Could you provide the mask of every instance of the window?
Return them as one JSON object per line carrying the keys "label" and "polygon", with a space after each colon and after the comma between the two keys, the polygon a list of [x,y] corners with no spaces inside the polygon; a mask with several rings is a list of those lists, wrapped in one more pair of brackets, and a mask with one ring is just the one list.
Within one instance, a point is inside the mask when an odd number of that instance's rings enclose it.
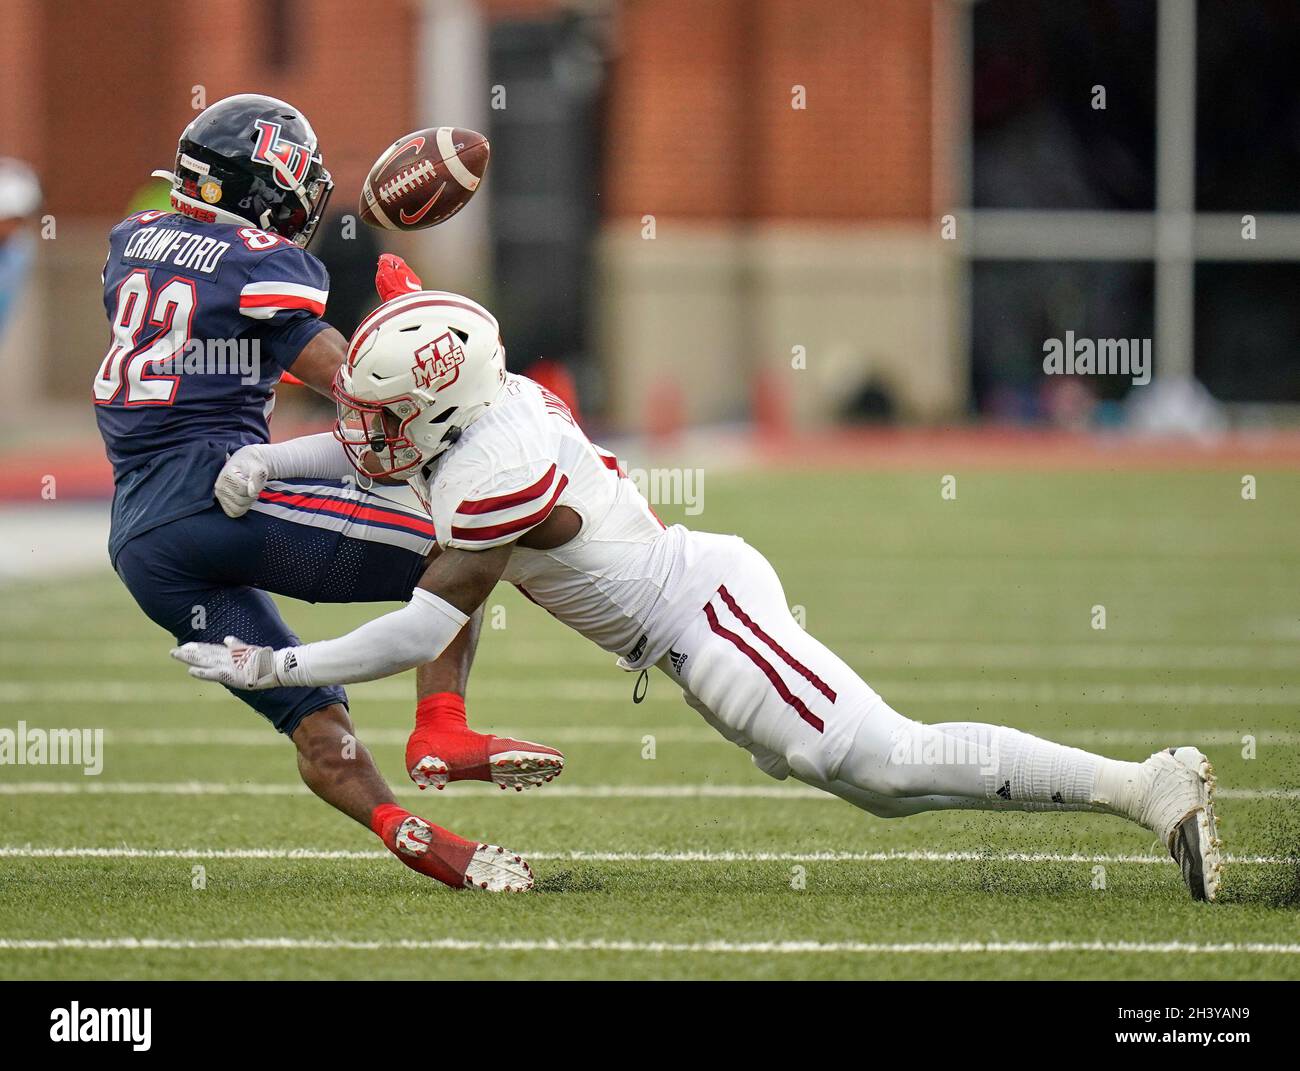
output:
{"label": "window", "polygon": [[[1096,338],[1152,338],[1157,379],[1196,376],[1224,402],[1300,402],[1300,317],[1294,301],[1300,277],[1300,98],[1294,87],[1300,28],[1292,0],[991,0],[953,8],[967,19],[971,82],[967,255],[971,261],[970,343],[973,394],[980,408],[1035,413],[1043,341],[1067,329]],[[1091,383],[1102,399],[1125,393],[1123,383]],[[1092,106],[1097,86],[1105,89],[1105,109]]]}

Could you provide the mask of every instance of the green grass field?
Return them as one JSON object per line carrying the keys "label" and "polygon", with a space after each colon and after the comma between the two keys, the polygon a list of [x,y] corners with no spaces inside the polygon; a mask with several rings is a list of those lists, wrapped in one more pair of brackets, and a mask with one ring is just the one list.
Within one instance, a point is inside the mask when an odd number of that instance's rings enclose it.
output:
{"label": "green grass field", "polygon": [[[652,677],[647,702],[632,705],[632,681],[605,655],[503,587],[490,602],[504,609],[504,629],[485,628],[469,702],[473,723],[554,743],[570,765],[558,782],[520,795],[472,785],[420,795],[404,779],[400,754],[413,706],[407,677],[352,689],[354,719],[405,803],[454,830],[530,853],[540,878],[536,892],[511,898],[442,891],[382,854],[375,839],[305,793],[297,782],[291,746],[218,688],[198,686],[165,656],[170,640],[144,618],[112,575],[5,589],[0,627],[0,724],[105,728],[107,761],[99,778],[68,767],[0,767],[0,978],[628,978],[1300,978],[1300,865],[1300,695],[1300,474],[1260,471],[1258,500],[1242,501],[1240,473],[959,473],[958,499],[941,500],[938,472],[710,474],[700,529],[740,532],[772,559],[811,630],[853,664],[897,709],[921,719],[998,721],[1119,757],[1140,759],[1161,745],[1199,742],[1217,765],[1228,865],[1220,904],[1193,904],[1163,851],[1136,827],[1099,815],[930,814],[888,822],[764,776],[695,717],[664,677]],[[373,615],[375,608],[287,605],[287,615],[306,639],[330,636]],[[1105,606],[1106,629],[1093,629],[1093,606]]]}

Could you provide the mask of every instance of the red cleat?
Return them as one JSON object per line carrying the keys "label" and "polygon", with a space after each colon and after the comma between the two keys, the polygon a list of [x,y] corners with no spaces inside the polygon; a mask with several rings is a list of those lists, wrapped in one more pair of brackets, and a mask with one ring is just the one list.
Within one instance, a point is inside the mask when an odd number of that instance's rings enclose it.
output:
{"label": "red cleat", "polygon": [[391,852],[408,867],[455,889],[465,887],[494,892],[518,892],[532,889],[534,881],[530,865],[517,854],[497,846],[468,841],[409,812],[395,804],[382,804],[372,813],[371,827]]}
{"label": "red cleat", "polygon": [[406,766],[411,779],[422,789],[433,786],[441,791],[451,781],[474,780],[491,782],[518,791],[551,781],[563,771],[563,754],[545,745],[475,732],[466,725],[464,699],[452,693],[441,693],[421,699],[417,712],[416,725],[407,743]]}

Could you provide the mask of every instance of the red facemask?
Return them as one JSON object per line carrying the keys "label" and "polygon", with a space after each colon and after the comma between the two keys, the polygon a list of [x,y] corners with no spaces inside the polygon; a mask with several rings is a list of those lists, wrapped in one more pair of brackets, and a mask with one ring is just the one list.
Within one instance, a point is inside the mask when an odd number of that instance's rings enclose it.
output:
{"label": "red facemask", "polygon": [[[419,405],[404,395],[378,402],[368,402],[355,398],[342,389],[337,376],[331,390],[336,402],[337,414],[333,435],[343,446],[353,466],[361,474],[374,477],[393,477],[407,473],[421,465],[422,456],[418,447],[405,433],[406,427],[419,413]],[[390,408],[404,402],[411,405],[411,413],[402,420]],[[408,450],[414,453],[409,459],[402,456]]]}

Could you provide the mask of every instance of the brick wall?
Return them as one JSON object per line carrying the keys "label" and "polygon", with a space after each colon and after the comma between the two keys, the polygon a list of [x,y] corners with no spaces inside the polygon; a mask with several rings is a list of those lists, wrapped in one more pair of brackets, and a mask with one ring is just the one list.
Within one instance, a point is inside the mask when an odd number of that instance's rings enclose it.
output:
{"label": "brick wall", "polygon": [[[625,0],[612,8],[614,56],[609,94],[606,211],[615,217],[648,213],[696,218],[920,219],[930,207],[930,4],[924,0]],[[192,85],[202,84],[209,103],[232,92],[258,90],[288,98],[313,119],[341,189],[355,190],[373,157],[413,116],[416,5],[408,0],[380,0],[365,5],[363,18],[353,0],[282,0],[290,29],[279,62],[268,39],[274,5],[266,0],[228,0],[211,6],[162,0],[99,0],[93,5],[0,0],[0,150],[32,158],[44,172],[53,209],[78,215],[114,214],[153,168],[167,164],[176,134],[192,114]],[[558,0],[484,0],[484,9],[492,18],[537,16],[566,6]],[[791,109],[791,88],[805,86],[807,109]],[[86,159],[94,160],[95,190],[86,196]]]}
{"label": "brick wall", "polygon": [[[610,102],[607,202],[612,215],[801,220],[922,219],[930,214],[931,4],[920,0],[629,0],[620,8]],[[792,109],[792,86],[806,90],[806,109]]]}
{"label": "brick wall", "polygon": [[0,152],[13,152],[33,160],[42,171],[51,210],[67,216],[116,216],[153,168],[171,166],[177,134],[194,114],[194,85],[202,86],[208,104],[236,92],[258,91],[287,99],[311,117],[340,190],[355,192],[371,162],[397,133],[410,127],[414,108],[414,7],[404,0],[367,3],[363,12],[349,0],[287,1],[290,31],[279,59],[269,41],[271,5],[262,0],[224,0],[219,5],[181,4],[166,0],[98,0],[94,5],[41,3],[30,0],[0,0],[0,17],[7,31],[0,46]]}
{"label": "brick wall", "polygon": [[704,4],[689,0],[630,0],[623,6],[617,29],[608,103],[605,210],[613,216],[650,214],[692,217],[729,217],[747,200],[742,171],[742,126],[745,59],[744,42],[738,32],[745,20],[745,7],[755,0],[717,0]]}
{"label": "brick wall", "polygon": [[[927,0],[613,0],[607,5],[561,0],[481,0],[488,19],[542,17],[567,7],[607,12],[612,75],[608,86],[602,207],[613,244],[598,259],[599,307],[612,381],[633,352],[662,353],[673,345],[661,305],[694,300],[700,325],[723,325],[708,350],[729,376],[700,420],[729,414],[738,377],[789,355],[785,328],[814,320],[837,323],[863,352],[882,332],[861,322],[863,302],[886,296],[902,242],[925,243],[932,200],[931,1]],[[0,0],[0,152],[26,157],[39,167],[60,237],[44,247],[42,292],[57,302],[58,315],[44,317],[43,387],[57,396],[83,398],[86,362],[102,352],[105,331],[97,284],[105,226],[120,215],[151,169],[170,165],[177,135],[193,114],[193,86],[202,85],[208,103],[234,92],[263,91],[288,99],[312,117],[338,185],[337,207],[349,207],[369,164],[392,137],[416,124],[418,0],[229,0],[207,5],[168,0],[98,0],[93,4],[55,4],[40,0]],[[842,257],[865,268],[840,282],[834,311],[807,306],[827,284],[780,272],[786,259],[817,244],[819,227],[862,241]],[[881,365],[906,367],[921,347],[938,352],[942,344],[918,343],[921,326],[942,316],[948,286],[926,266],[922,306],[902,316]],[[637,236],[636,220],[647,212],[659,220],[655,260]],[[615,411],[635,423],[642,385],[629,383]],[[770,239],[757,232],[736,246],[741,220],[788,231]],[[784,310],[755,338],[755,308]],[[871,229],[895,222],[911,235],[878,240]],[[806,109],[790,108],[795,84],[806,88]],[[285,12],[284,30],[273,30],[276,10]]]}
{"label": "brick wall", "polygon": [[40,167],[44,152],[41,52],[32,45],[39,40],[41,0],[0,0],[0,91],[0,154],[20,157]]}
{"label": "brick wall", "polygon": [[227,0],[209,5],[162,0],[98,0],[93,4],[57,4],[39,0],[0,0],[0,153],[22,156],[38,167],[46,193],[46,208],[57,220],[57,240],[42,243],[36,289],[58,313],[41,318],[37,375],[28,386],[55,398],[82,400],[89,372],[104,350],[106,332],[98,282],[107,228],[120,218],[153,169],[171,167],[178,134],[196,113],[194,86],[201,86],[206,104],[237,92],[260,91],[289,100],[311,117],[337,184],[335,207],[351,210],[369,164],[395,136],[414,125],[416,7],[408,0],[372,0],[363,7],[345,0],[284,0],[287,31],[274,32],[274,0]]}

